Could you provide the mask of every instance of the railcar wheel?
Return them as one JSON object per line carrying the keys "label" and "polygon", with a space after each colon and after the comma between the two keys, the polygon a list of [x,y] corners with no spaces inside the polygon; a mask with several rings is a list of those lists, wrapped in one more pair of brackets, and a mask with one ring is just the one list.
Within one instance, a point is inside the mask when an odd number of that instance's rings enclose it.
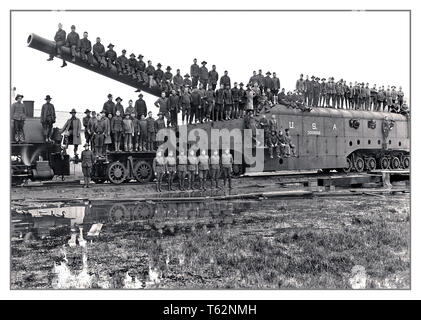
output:
{"label": "railcar wheel", "polygon": [[351,171],[353,166],[352,163],[351,159],[347,158],[346,160],[347,166],[341,170],[344,171],[342,172],[349,173]]}
{"label": "railcar wheel", "polygon": [[390,162],[388,158],[384,156],[380,158],[379,163],[381,169],[385,170],[389,168]]}
{"label": "railcar wheel", "polygon": [[364,171],[364,160],[362,158],[358,156],[359,157],[355,157],[354,161],[354,165],[356,172],[360,172],[359,173]]}
{"label": "railcar wheel", "polygon": [[111,163],[107,169],[107,174],[108,178],[112,183],[116,184],[120,184],[126,180],[127,170],[123,164],[117,161],[118,162],[115,162]]}
{"label": "railcar wheel", "polygon": [[148,219],[153,216],[153,211],[151,207],[148,203],[139,203],[134,209],[133,213],[136,219],[141,219],[145,220]]}
{"label": "railcar wheel", "polygon": [[151,181],[153,174],[153,169],[151,165],[148,162],[144,161],[139,161],[134,167],[134,175],[137,181],[140,182],[147,182]]}
{"label": "railcar wheel", "polygon": [[397,157],[392,157],[391,162],[390,160],[390,165],[392,169],[399,169],[401,164],[399,158]]}
{"label": "railcar wheel", "polygon": [[404,157],[402,162],[403,166],[404,169],[408,169],[410,166],[410,157],[408,156],[406,156]]}
{"label": "railcar wheel", "polygon": [[366,163],[366,167],[368,171],[372,171],[376,169],[376,162],[375,158],[371,157],[367,159]]}
{"label": "railcar wheel", "polygon": [[109,221],[114,222],[118,222],[123,220],[123,218],[128,216],[129,212],[125,205],[121,204],[115,204],[110,208],[109,213]]}

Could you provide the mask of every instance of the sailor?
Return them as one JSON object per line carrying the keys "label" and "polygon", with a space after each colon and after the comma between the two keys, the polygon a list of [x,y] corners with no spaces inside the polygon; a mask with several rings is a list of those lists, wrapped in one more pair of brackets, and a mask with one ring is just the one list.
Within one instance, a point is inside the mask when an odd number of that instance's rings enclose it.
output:
{"label": "sailor", "polygon": [[224,188],[226,185],[226,181],[228,178],[229,188],[230,189],[232,189],[231,180],[231,174],[232,170],[233,158],[231,154],[229,148],[228,150],[227,148],[222,156],[221,162],[222,162],[223,177],[224,183]]}
{"label": "sailor", "polygon": [[196,155],[194,150],[190,150],[188,158],[188,168],[187,166],[188,172],[188,178],[189,184],[188,186],[189,190],[193,190],[194,189],[195,175],[198,174],[198,159]]}
{"label": "sailor", "polygon": [[184,191],[184,184],[187,172],[187,169],[188,159],[183,150],[179,152],[177,170],[178,171],[179,187],[180,191]]}
{"label": "sailor", "polygon": [[148,114],[148,118],[146,119],[147,123],[147,143],[146,147],[147,151],[153,151],[154,149],[154,145],[156,138],[156,134],[157,130],[156,129],[156,125],[155,120],[152,115],[152,111],[149,111]]}
{"label": "sailor", "polygon": [[215,181],[215,187],[218,188],[219,188],[218,184],[218,180],[220,175],[220,158],[218,150],[214,150],[214,151],[211,157],[210,158],[210,171],[211,185],[211,189],[213,189],[213,185]]}
{"label": "sailor", "polygon": [[207,62],[206,61],[202,61],[202,67],[200,67],[199,74],[199,78],[200,82],[203,86],[203,88],[207,88],[207,84],[209,79],[209,72],[207,68],[206,67]]}
{"label": "sailor", "polygon": [[83,37],[80,41],[80,54],[82,61],[88,62],[90,66],[93,67],[93,56],[91,52],[92,48],[91,42],[92,41],[88,40],[88,32],[85,31],[83,34]]}
{"label": "sailor", "polygon": [[156,180],[156,188],[157,192],[162,192],[161,187],[163,177],[165,172],[167,171],[166,166],[166,160],[162,155],[162,153],[159,149],[156,154],[156,156],[153,161],[153,170],[155,174]]}
{"label": "sailor", "polygon": [[71,52],[72,60],[72,62],[75,62],[75,56],[76,58],[78,47],[79,49],[80,39],[79,34],[75,32],[76,27],[73,24],[71,27],[71,31],[67,36],[66,42],[66,46],[70,48]]}
{"label": "sailor", "polygon": [[[58,30],[55,35],[54,38],[55,43],[51,54],[50,55],[49,59],[46,60],[48,61],[52,61],[56,53],[57,57],[61,58],[61,47],[65,45],[66,43],[66,32],[62,29],[62,25],[60,22],[58,25]],[[67,65],[64,59],[63,58],[63,63],[61,67],[65,67]]]}
{"label": "sailor", "polygon": [[168,155],[166,158],[166,168],[168,176],[168,191],[172,191],[176,190],[173,188],[173,181],[177,171],[177,163],[176,159],[172,150],[170,150],[168,151]]}
{"label": "sailor", "polygon": [[199,172],[200,188],[201,190],[206,191],[206,183],[207,177],[209,173],[209,157],[207,154],[206,150],[202,150],[201,154],[198,158],[198,168]]}
{"label": "sailor", "polygon": [[100,37],[98,37],[96,38],[96,42],[93,46],[93,55],[96,61],[97,61],[100,68],[104,68],[108,65],[107,64],[105,57],[105,47],[102,45]]}
{"label": "sailor", "polygon": [[115,65],[117,57],[117,55],[115,51],[113,50],[114,46],[114,45],[110,43],[107,47],[108,49],[105,53],[105,59],[107,63],[109,69],[111,69],[113,65]]}
{"label": "sailor", "polygon": [[[40,120],[42,124],[44,132],[44,138],[46,142],[52,142],[51,137],[53,130],[53,125],[56,121],[56,115],[54,105],[50,103],[51,99],[50,95],[47,95],[45,99],[46,103],[42,106]],[[86,138],[86,133],[85,136]]]}
{"label": "sailor", "polygon": [[26,117],[25,105],[22,101],[23,95],[18,94],[15,98],[16,103],[13,103],[11,107],[12,109],[11,113],[13,122],[14,122],[14,138],[16,142],[24,142],[25,138],[24,133],[24,125]]}
{"label": "sailor", "polygon": [[84,188],[89,188],[90,180],[92,172],[92,168],[95,161],[95,158],[93,153],[89,148],[89,144],[85,142],[84,146],[85,150],[82,151],[81,156],[81,161],[82,171],[84,178]]}
{"label": "sailor", "polygon": [[89,123],[91,118],[90,113],[91,115],[91,111],[88,109],[86,109],[84,113],[85,113],[86,116],[82,119],[82,124],[84,128],[85,143],[90,144],[91,142],[90,143],[91,138],[91,134],[89,130]]}
{"label": "sailor", "polygon": [[209,71],[209,85],[212,90],[215,90],[216,88],[219,77],[218,72],[216,70],[216,66],[214,65],[212,65],[212,69],[213,70]]}
{"label": "sailor", "polygon": [[121,138],[123,131],[123,119],[121,115],[119,109],[117,112],[116,110],[116,115],[112,118],[110,128],[114,138],[114,147],[115,151],[120,152]]}
{"label": "sailor", "polygon": [[196,57],[193,61],[193,63],[190,68],[190,74],[192,78],[192,85],[191,83],[192,88],[197,88],[199,77],[200,68],[197,64],[197,60]]}

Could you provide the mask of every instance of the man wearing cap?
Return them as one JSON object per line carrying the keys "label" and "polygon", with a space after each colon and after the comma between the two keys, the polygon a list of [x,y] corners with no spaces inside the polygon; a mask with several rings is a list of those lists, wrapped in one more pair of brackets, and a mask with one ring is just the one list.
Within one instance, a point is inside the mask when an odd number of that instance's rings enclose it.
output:
{"label": "man wearing cap", "polygon": [[80,41],[80,54],[82,61],[88,62],[90,66],[93,67],[93,56],[91,52],[92,48],[91,42],[92,41],[88,40],[88,32],[85,31],[83,34],[83,37]]}
{"label": "man wearing cap", "polygon": [[[55,44],[51,54],[50,55],[49,59],[46,60],[48,61],[52,61],[53,59],[55,54],[57,54],[60,59],[61,57],[61,47],[65,45],[66,43],[66,32],[62,29],[62,25],[60,22],[58,25],[58,30],[55,35],[54,38]],[[63,62],[62,67],[66,66],[67,65],[64,59],[63,58]]]}
{"label": "man wearing cap", "polygon": [[173,81],[175,89],[178,90],[183,86],[183,78],[180,73],[180,69],[178,69],[176,70],[176,74],[173,78]]}
{"label": "man wearing cap", "polygon": [[228,72],[229,71],[225,70],[223,75],[220,80],[220,84],[224,85],[224,88],[231,88],[231,83],[229,75],[228,77]]}
{"label": "man wearing cap", "polygon": [[126,56],[126,50],[124,49],[123,48],[122,53],[116,60],[116,66],[120,76],[124,73],[125,74],[129,73],[128,72],[128,60]]}
{"label": "man wearing cap", "polygon": [[78,33],[75,32],[76,27],[73,24],[71,27],[71,31],[67,36],[66,42],[66,46],[70,48],[71,49],[72,61],[73,62],[75,62],[75,58],[80,44],[80,38],[78,34]]}
{"label": "man wearing cap", "polygon": [[179,153],[178,159],[177,170],[178,171],[179,187],[180,191],[184,191],[184,185],[185,179],[187,172],[188,158],[185,154],[184,151],[181,150]]}
{"label": "man wearing cap", "polygon": [[239,115],[239,90],[237,82],[236,83],[235,81],[234,86],[231,90],[232,99],[233,103],[232,112],[231,110],[230,118],[234,119],[235,118],[237,119]]}
{"label": "man wearing cap", "polygon": [[167,170],[166,163],[166,158],[162,155],[162,151],[158,150],[160,151],[157,151],[156,156],[153,161],[153,170],[155,174],[156,180],[157,181],[156,186],[157,192],[162,192],[161,187],[163,177]]}
{"label": "man wearing cap", "polygon": [[264,77],[264,83],[263,81],[264,87],[264,91],[267,91],[268,88],[272,91],[274,87],[273,81],[271,77],[269,76],[271,76],[271,72],[268,71],[266,74],[266,77]]}
{"label": "man wearing cap", "polygon": [[107,117],[109,115],[107,114],[112,114],[114,117],[115,113],[115,103],[113,102],[113,98],[112,94],[108,94],[107,98],[109,99],[103,104],[103,110],[105,110],[106,114]]}
{"label": "man wearing cap", "polygon": [[214,64],[211,71],[209,71],[209,86],[213,89],[211,90],[215,90],[216,88],[219,77],[217,70],[216,72],[216,67]]}
{"label": "man wearing cap", "polygon": [[25,105],[22,101],[22,100],[24,96],[19,94],[14,98],[16,102],[12,104],[11,108],[12,110],[11,111],[12,119],[14,123],[14,138],[16,142],[24,142],[25,139],[24,134],[24,125],[26,117]]}
{"label": "man wearing cap", "polygon": [[70,113],[71,114],[71,118],[67,120],[64,126],[63,127],[60,131],[60,133],[66,133],[64,134],[69,136],[68,137],[66,148],[70,145],[74,145],[74,155],[77,159],[78,155],[77,154],[78,147],[81,143],[81,139],[80,135],[81,129],[81,121],[76,116],[76,110],[72,109]]}
{"label": "man wearing cap", "polygon": [[123,101],[122,98],[118,97],[114,100],[117,102],[115,106],[115,114],[116,112],[116,111],[120,111],[120,114],[123,118],[124,120],[125,116],[124,108],[121,103]]}
{"label": "man wearing cap", "polygon": [[173,79],[173,74],[171,72],[172,68],[169,66],[167,66],[166,71],[164,74],[163,79],[165,81],[169,81],[167,82],[171,83]]}
{"label": "man wearing cap", "polygon": [[82,124],[84,128],[84,131],[85,141],[88,145],[92,142],[90,141],[91,137],[91,134],[89,130],[89,124],[91,117],[91,113],[89,109],[86,109],[84,113],[85,113],[85,117],[82,120]]}
{"label": "man wearing cap", "polygon": [[54,105],[50,103],[50,102],[52,98],[48,95],[45,97],[46,103],[42,106],[40,120],[43,127],[44,133],[44,138],[46,142],[52,142],[51,138],[53,126],[56,120],[56,115]]}
{"label": "man wearing cap", "polygon": [[85,142],[84,146],[85,150],[82,151],[81,156],[81,163],[82,171],[84,178],[84,188],[89,188],[90,181],[92,170],[93,165],[95,161],[95,158],[93,153],[89,148],[89,144]]}
{"label": "man wearing cap", "polygon": [[123,119],[120,113],[120,111],[116,111],[116,112],[115,116],[111,119],[110,129],[113,136],[114,144],[114,150],[118,152],[120,151],[121,139],[121,138],[123,131]]}
{"label": "man wearing cap", "polygon": [[197,61],[196,57],[193,61],[193,63],[190,68],[190,74],[192,78],[192,87],[195,88],[197,87],[199,78],[200,71],[200,67],[197,65]]}
{"label": "man wearing cap", "polygon": [[184,87],[191,88],[192,86],[192,81],[190,80],[190,76],[191,75],[187,74],[184,76],[183,85]]}
{"label": "man wearing cap", "polygon": [[100,37],[98,37],[96,38],[96,42],[93,46],[93,56],[98,63],[99,67],[101,68],[105,68],[107,64],[105,57],[105,47],[102,45]]}
{"label": "man wearing cap", "polygon": [[161,70],[162,64],[160,63],[157,64],[157,69],[155,70],[153,78],[157,84],[157,85],[161,85],[162,82],[164,77],[164,73],[162,69]]}
{"label": "man wearing cap", "polygon": [[135,108],[135,114],[138,120],[139,119],[140,119],[143,114],[146,119],[147,113],[147,107],[146,103],[143,98],[143,94],[140,93],[138,96],[139,98],[140,99],[136,100],[134,110]]}
{"label": "man wearing cap", "polygon": [[113,65],[115,65],[117,57],[117,55],[115,51],[113,50],[114,46],[114,45],[110,43],[107,48],[109,49],[105,52],[105,59],[108,65],[108,69],[109,67],[111,69]]}
{"label": "man wearing cap", "polygon": [[203,88],[207,88],[207,84],[209,79],[209,72],[206,66],[207,62],[206,61],[202,61],[202,67],[200,67],[199,74],[199,80],[200,82],[203,86]]}
{"label": "man wearing cap", "polygon": [[154,144],[156,140],[156,132],[157,134],[156,125],[155,119],[152,116],[152,111],[148,111],[148,116],[146,120],[147,122],[147,143],[146,147],[148,151],[153,151],[154,149]]}

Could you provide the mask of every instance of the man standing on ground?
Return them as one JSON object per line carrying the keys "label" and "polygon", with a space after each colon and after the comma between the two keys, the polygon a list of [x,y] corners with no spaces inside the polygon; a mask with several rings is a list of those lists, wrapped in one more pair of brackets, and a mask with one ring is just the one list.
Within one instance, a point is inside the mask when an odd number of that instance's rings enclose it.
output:
{"label": "man standing on ground", "polygon": [[87,143],[86,142],[84,146],[85,150],[83,150],[81,154],[82,170],[84,178],[84,188],[89,188],[90,180],[92,172],[92,168],[95,161],[95,158],[93,153],[89,148],[89,144]]}

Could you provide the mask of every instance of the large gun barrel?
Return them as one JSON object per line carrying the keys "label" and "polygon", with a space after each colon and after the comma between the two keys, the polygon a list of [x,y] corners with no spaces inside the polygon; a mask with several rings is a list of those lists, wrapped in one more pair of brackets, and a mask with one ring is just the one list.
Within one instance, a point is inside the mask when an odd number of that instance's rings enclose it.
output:
{"label": "large gun barrel", "polygon": [[[150,87],[143,83],[139,83],[137,79],[134,79],[130,76],[126,74],[120,75],[119,74],[115,66],[113,66],[110,68],[100,68],[98,62],[93,58],[93,66],[89,66],[91,65],[76,55],[75,62],[72,61],[71,51],[69,47],[63,46],[61,49],[61,58],[70,63],[72,63],[90,71],[95,72],[104,76],[112,79],[141,90],[158,97],[160,96],[162,91],[160,87]],[[27,43],[28,47],[41,51],[48,54],[52,54],[57,57],[57,53],[55,47],[55,42],[44,38],[33,33],[28,36]]]}

